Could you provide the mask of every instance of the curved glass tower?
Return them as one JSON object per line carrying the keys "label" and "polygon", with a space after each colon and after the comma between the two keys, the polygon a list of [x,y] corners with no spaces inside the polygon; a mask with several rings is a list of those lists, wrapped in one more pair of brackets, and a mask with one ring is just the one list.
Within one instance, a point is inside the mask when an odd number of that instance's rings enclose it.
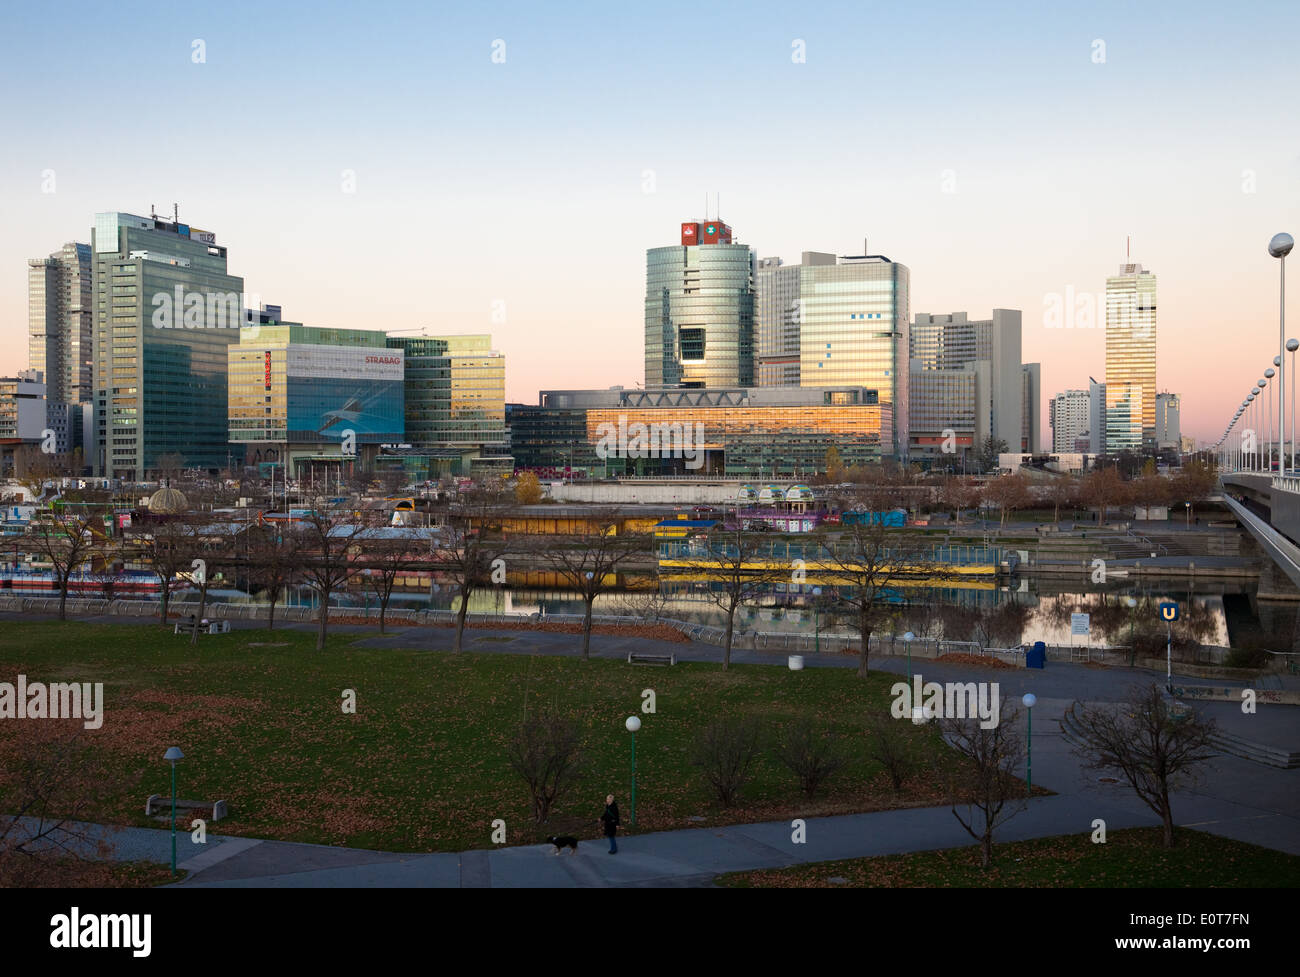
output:
{"label": "curved glass tower", "polygon": [[647,388],[664,386],[713,387],[753,386],[754,380],[754,257],[748,246],[731,243],[731,229],[717,220],[683,223],[681,245],[647,250],[645,317],[645,384]]}

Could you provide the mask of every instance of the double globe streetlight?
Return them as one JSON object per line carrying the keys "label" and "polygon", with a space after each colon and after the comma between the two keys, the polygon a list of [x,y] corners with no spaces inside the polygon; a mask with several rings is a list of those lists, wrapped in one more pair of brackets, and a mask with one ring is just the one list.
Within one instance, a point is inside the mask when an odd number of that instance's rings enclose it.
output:
{"label": "double globe streetlight", "polygon": [[[1279,394],[1278,423],[1281,430],[1285,413],[1285,369],[1282,365],[1282,357],[1288,346],[1285,339],[1285,259],[1294,247],[1294,240],[1290,234],[1283,232],[1275,235],[1269,242],[1268,251],[1271,256],[1280,260],[1279,336],[1278,367],[1282,372],[1279,378],[1282,385]],[[1294,403],[1292,403],[1292,435],[1294,441]]]}

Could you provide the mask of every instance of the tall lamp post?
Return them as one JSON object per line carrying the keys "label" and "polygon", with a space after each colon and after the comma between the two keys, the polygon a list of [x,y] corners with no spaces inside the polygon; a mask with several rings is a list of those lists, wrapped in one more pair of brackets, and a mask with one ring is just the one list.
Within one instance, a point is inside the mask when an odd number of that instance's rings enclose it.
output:
{"label": "tall lamp post", "polygon": [[[1267,455],[1267,468],[1271,473],[1272,467],[1272,443],[1274,418],[1272,412],[1272,386],[1270,385],[1268,390]],[[1264,386],[1266,382],[1276,376],[1273,367],[1265,370],[1265,378],[1260,381],[1260,386]],[[1274,357],[1275,364],[1280,362],[1280,357]]]}
{"label": "tall lamp post", "polygon": [[819,654],[820,650],[819,637],[819,608],[820,598],[822,591],[820,587],[814,587],[812,592],[814,599],[815,648],[815,653]]}
{"label": "tall lamp post", "polygon": [[1028,794],[1032,797],[1032,709],[1036,702],[1036,696],[1031,693],[1027,693],[1023,696],[1022,701],[1028,711],[1027,730],[1027,784]]}
{"label": "tall lamp post", "polygon": [[908,686],[911,687],[912,681],[912,671],[910,651],[910,646],[915,637],[913,632],[907,631],[903,636],[907,653]]}
{"label": "tall lamp post", "polygon": [[1300,346],[1300,340],[1294,339],[1287,340],[1285,347],[1286,351],[1291,353],[1291,367],[1287,372],[1291,373],[1292,380],[1290,396],[1290,417],[1289,421],[1290,433],[1290,466],[1295,467],[1295,396],[1296,390],[1295,367],[1295,352]]}
{"label": "tall lamp post", "polygon": [[164,759],[170,762],[171,768],[172,801],[171,810],[171,837],[172,847],[171,870],[173,878],[176,874],[176,763],[184,757],[180,748],[172,746],[165,752]]}
{"label": "tall lamp post", "polygon": [[1130,595],[1125,598],[1126,604],[1130,611],[1130,668],[1135,664],[1136,654],[1136,649],[1134,643],[1134,632],[1135,610],[1137,606],[1137,602],[1136,598]]}
{"label": "tall lamp post", "polygon": [[629,822],[631,826],[635,826],[636,780],[635,734],[641,727],[641,722],[638,716],[632,715],[626,721],[625,726],[632,735],[632,748],[631,752],[632,766],[632,774],[630,804],[630,817]]}
{"label": "tall lamp post", "polygon": [[[1271,256],[1279,259],[1280,263],[1279,337],[1279,362],[1285,349],[1285,258],[1293,248],[1294,240],[1290,234],[1283,232],[1273,236],[1268,245],[1268,251]],[[1278,418],[1280,427],[1284,413],[1285,389],[1285,369],[1279,365],[1282,374],[1279,379],[1284,384],[1279,393],[1279,405]]]}

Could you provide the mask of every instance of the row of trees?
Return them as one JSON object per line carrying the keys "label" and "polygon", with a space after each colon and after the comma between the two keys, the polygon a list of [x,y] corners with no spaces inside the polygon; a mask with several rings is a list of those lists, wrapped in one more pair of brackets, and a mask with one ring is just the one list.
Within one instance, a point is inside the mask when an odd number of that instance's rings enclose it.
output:
{"label": "row of trees", "polygon": [[[1214,756],[1215,721],[1175,710],[1157,685],[1133,687],[1121,703],[1071,706],[1061,730],[1087,769],[1114,772],[1160,820],[1165,848],[1175,845],[1172,793],[1194,782],[1200,765]],[[959,759],[947,776],[946,791],[953,816],[979,845],[982,868],[992,865],[995,831],[1027,806],[1028,789],[1021,777],[1028,757],[1023,715],[1014,702],[1003,702],[998,723],[986,728],[979,720],[948,717],[939,720],[940,731]],[[756,718],[731,716],[707,724],[694,740],[690,756],[703,782],[723,808],[736,806],[762,755],[767,752],[790,773],[803,796],[811,798],[849,764],[851,743],[808,719],[795,719],[769,736]],[[581,778],[585,759],[578,721],[544,710],[524,717],[506,746],[509,765],[526,786],[535,823],[546,824],[556,805]],[[895,792],[918,770],[907,732],[907,722],[877,716],[868,725],[866,753],[886,773]]]}

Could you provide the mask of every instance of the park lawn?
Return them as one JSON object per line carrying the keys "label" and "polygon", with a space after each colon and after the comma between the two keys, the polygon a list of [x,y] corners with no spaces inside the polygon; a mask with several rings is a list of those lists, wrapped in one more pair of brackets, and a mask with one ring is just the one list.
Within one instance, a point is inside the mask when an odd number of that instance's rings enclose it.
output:
{"label": "park lawn", "polygon": [[[156,624],[104,625],[73,622],[4,623],[0,628],[0,680],[104,682],[103,727],[79,733],[109,772],[107,797],[82,819],[163,828],[143,814],[146,796],[171,793],[164,750],[179,745],[186,757],[177,767],[180,798],[228,801],[230,817],[208,827],[216,833],[400,851],[449,851],[492,846],[492,821],[505,820],[508,844],[528,843],[559,832],[594,838],[606,793],[616,794],[628,826],[631,740],[623,721],[635,713],[644,721],[637,738],[636,830],[645,831],[814,816],[941,803],[957,758],[932,727],[898,723],[916,761],[916,773],[896,796],[879,765],[868,756],[867,717],[888,712],[895,676],[879,673],[860,681],[851,669],[788,669],[688,663],[668,668],[636,667],[618,661],[472,651],[449,653],[450,630],[428,629],[429,649],[371,649],[353,645],[356,635],[331,635],[324,653],[314,652],[314,632],[246,630],[201,638],[197,647]],[[723,716],[755,716],[769,739],[784,724],[804,715],[839,733],[850,762],[814,801],[803,800],[792,775],[765,749],[738,806],[721,810],[690,761],[691,745],[709,720]],[[583,776],[543,827],[532,824],[525,787],[508,766],[505,745],[525,708],[546,706],[577,718],[582,728],[585,760]],[[656,713],[640,712],[646,688],[656,692]],[[345,689],[356,692],[356,715],[342,713]],[[0,777],[0,813],[12,806]],[[4,729],[0,726],[0,770],[4,765]],[[512,649],[529,640],[522,631]]]}
{"label": "park lawn", "polygon": [[1175,831],[1175,849],[1163,848],[1161,828],[1121,829],[1108,833],[1106,844],[1093,843],[1088,832],[994,846],[994,862],[987,871],[980,870],[978,846],[801,865],[785,869],[726,874],[716,884],[729,887],[801,888],[874,887],[1109,888],[1300,887],[1300,857],[1185,828]]}

